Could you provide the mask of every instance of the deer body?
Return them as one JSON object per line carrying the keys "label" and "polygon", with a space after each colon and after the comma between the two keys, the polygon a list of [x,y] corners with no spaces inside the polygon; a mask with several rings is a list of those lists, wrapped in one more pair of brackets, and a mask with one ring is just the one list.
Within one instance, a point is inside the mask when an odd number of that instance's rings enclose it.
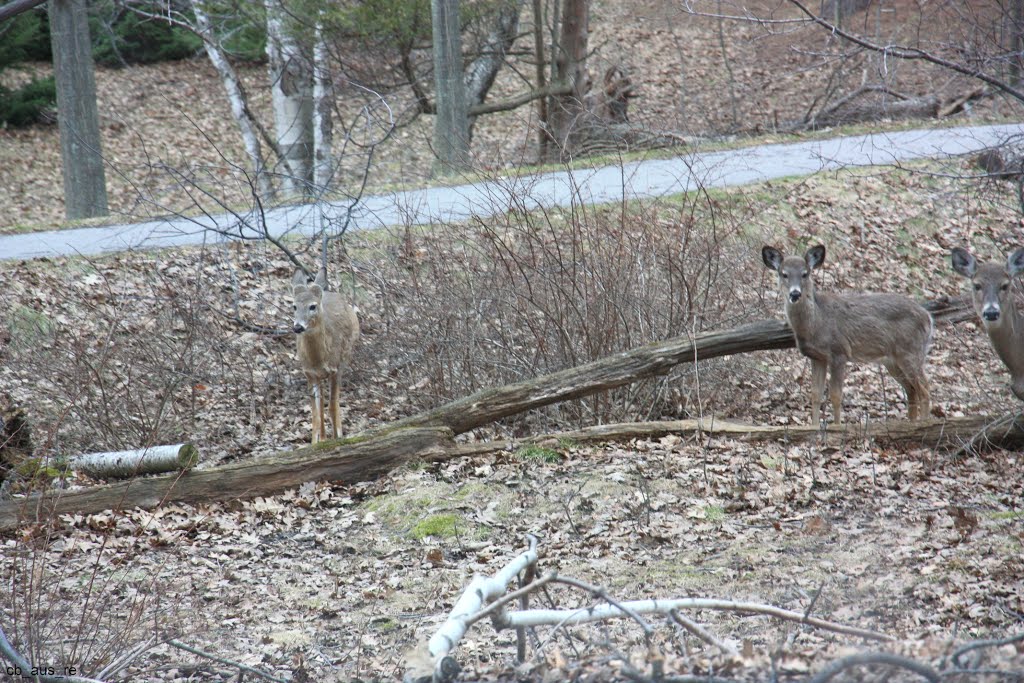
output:
{"label": "deer body", "polygon": [[326,290],[326,271],[322,268],[313,283],[307,284],[304,274],[298,270],[292,278],[293,294],[295,303],[293,329],[296,334],[298,357],[311,391],[312,425],[312,443],[316,444],[326,436],[323,395],[320,384],[329,381],[330,393],[329,408],[333,438],[337,438],[340,432],[338,379],[340,374],[349,364],[359,333],[358,319],[352,306],[336,292]]}
{"label": "deer body", "polygon": [[828,391],[835,421],[841,422],[842,391],[848,361],[881,363],[907,392],[909,418],[913,420],[929,413],[930,397],[924,366],[933,331],[932,317],[913,300],[900,295],[867,293],[829,294],[815,292],[812,271],[824,262],[825,248],[821,245],[808,250],[804,257],[786,257],[777,249],[766,245],[761,252],[765,265],[778,273],[780,289],[785,300],[785,312],[800,352],[812,361],[811,419],[814,425],[820,421],[820,404],[828,375]]}
{"label": "deer body", "polygon": [[1024,401],[1024,317],[1014,303],[1011,283],[1014,277],[1024,270],[1024,248],[1018,249],[1009,255],[1005,265],[993,262],[979,263],[966,249],[956,248],[952,250],[952,266],[956,272],[971,280],[973,287],[973,299],[974,307],[989,336],[992,345],[997,355],[1011,374],[1011,390],[1018,399]]}

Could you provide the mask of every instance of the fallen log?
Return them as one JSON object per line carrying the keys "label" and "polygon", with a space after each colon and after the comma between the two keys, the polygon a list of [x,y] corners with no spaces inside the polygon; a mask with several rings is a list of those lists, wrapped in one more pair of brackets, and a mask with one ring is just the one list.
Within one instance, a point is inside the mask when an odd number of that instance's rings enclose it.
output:
{"label": "fallen log", "polygon": [[102,452],[83,454],[69,458],[68,464],[71,469],[83,472],[97,478],[107,478],[122,479],[144,474],[159,474],[193,468],[198,462],[198,450],[193,444],[185,443],[172,445],[159,445],[140,449],[111,452]]}
{"label": "fallen log", "polygon": [[230,464],[222,467],[141,478],[74,491],[52,490],[0,503],[0,530],[11,529],[23,524],[47,523],[62,514],[72,513],[87,514],[108,510],[156,507],[170,502],[199,503],[274,494],[309,481],[364,481],[381,475],[412,458],[450,442],[451,432],[444,428],[390,429],[372,436],[330,441],[250,462]]}
{"label": "fallen log", "polygon": [[625,441],[635,439],[658,439],[669,435],[708,438],[729,438],[749,442],[776,440],[792,443],[814,442],[821,446],[836,446],[868,440],[876,443],[898,445],[910,448],[925,447],[940,450],[960,450],[972,444],[1008,448],[1024,445],[1024,415],[1010,415],[998,418],[975,416],[939,420],[901,421],[882,421],[866,424],[831,425],[826,430],[806,425],[771,426],[750,424],[714,418],[609,424],[512,440],[500,440],[459,444],[434,452],[423,459],[433,462],[516,449],[532,444],[557,449],[572,444]]}

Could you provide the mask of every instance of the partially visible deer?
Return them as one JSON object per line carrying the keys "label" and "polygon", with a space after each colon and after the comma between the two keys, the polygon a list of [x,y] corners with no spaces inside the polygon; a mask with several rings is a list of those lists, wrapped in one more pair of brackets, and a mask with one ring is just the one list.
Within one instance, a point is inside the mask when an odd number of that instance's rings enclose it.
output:
{"label": "partially visible deer", "polygon": [[338,412],[338,375],[349,365],[359,333],[359,324],[354,308],[335,291],[326,291],[326,269],[321,268],[313,283],[307,283],[307,278],[301,270],[296,271],[292,279],[294,303],[294,317],[293,330],[296,335],[298,357],[311,391],[312,423],[312,444],[325,438],[324,405],[321,383],[329,379],[330,391],[330,412],[332,437],[337,438],[341,430]]}
{"label": "partially visible deer", "polygon": [[1000,359],[1011,373],[1011,389],[1017,398],[1024,401],[1024,317],[1014,303],[1011,285],[1013,278],[1024,270],[1024,248],[1019,248],[1009,255],[1005,265],[996,262],[978,263],[973,255],[966,250],[958,247],[953,249],[951,255],[953,270],[972,281],[974,307],[988,333],[992,345]]}
{"label": "partially visible deer", "polygon": [[784,257],[778,249],[766,245],[762,250],[762,258],[766,267],[777,272],[780,290],[785,300],[785,312],[800,352],[812,360],[811,420],[814,425],[819,424],[821,401],[828,371],[828,390],[835,422],[840,423],[845,368],[848,361],[881,363],[906,391],[910,419],[915,420],[930,413],[930,395],[924,367],[933,332],[933,322],[929,313],[911,299],[900,295],[865,293],[828,294],[815,292],[812,271],[824,262],[826,249],[820,245],[808,250],[803,257],[795,256]]}

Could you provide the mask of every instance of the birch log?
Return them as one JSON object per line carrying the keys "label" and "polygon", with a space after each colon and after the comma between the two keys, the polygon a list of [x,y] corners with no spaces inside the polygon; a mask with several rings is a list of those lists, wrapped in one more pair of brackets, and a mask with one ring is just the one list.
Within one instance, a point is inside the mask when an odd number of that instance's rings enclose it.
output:
{"label": "birch log", "polygon": [[156,474],[189,470],[198,463],[198,450],[191,444],[183,444],[154,446],[147,448],[114,452],[103,452],[79,455],[69,459],[69,465],[72,469],[83,472],[97,478],[110,478],[121,479],[144,474]]}

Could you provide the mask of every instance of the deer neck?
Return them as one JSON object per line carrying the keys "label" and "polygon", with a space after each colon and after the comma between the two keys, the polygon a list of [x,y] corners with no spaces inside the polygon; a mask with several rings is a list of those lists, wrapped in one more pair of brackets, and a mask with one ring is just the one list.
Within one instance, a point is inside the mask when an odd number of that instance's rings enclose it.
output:
{"label": "deer neck", "polygon": [[798,339],[804,339],[810,335],[810,331],[816,327],[821,316],[820,308],[813,292],[805,292],[797,302],[786,301],[786,314],[791,328]]}
{"label": "deer neck", "polygon": [[1003,320],[996,326],[986,326],[992,345],[999,357],[1015,379],[1024,377],[1024,320],[1014,304],[1010,302],[1005,308]]}
{"label": "deer neck", "polygon": [[324,332],[322,325],[318,325],[314,328],[309,329],[297,336],[300,359],[307,368],[317,370],[324,365],[328,357],[327,336]]}

